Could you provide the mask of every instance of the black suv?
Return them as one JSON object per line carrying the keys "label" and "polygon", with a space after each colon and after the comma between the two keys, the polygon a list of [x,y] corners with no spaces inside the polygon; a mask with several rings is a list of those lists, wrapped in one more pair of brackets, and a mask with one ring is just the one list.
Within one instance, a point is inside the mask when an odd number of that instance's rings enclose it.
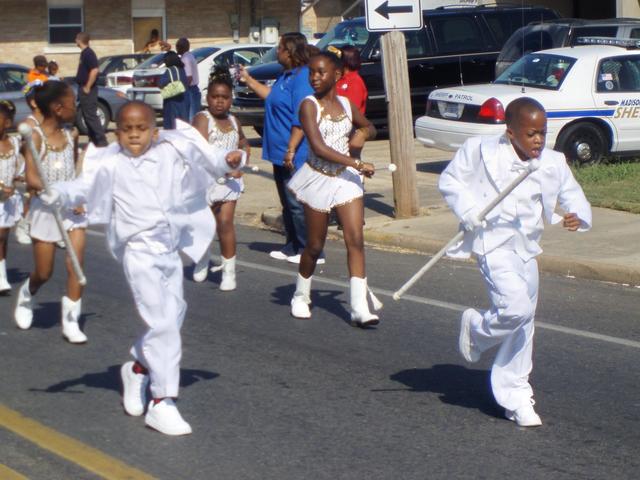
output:
{"label": "black suv", "polygon": [[[532,6],[519,7],[515,6],[493,7],[483,6],[473,7],[443,7],[424,11],[424,29],[405,32],[412,106],[414,119],[423,113],[427,96],[433,89],[452,85],[491,82],[494,78],[495,63],[501,47],[515,30],[533,21],[543,21],[559,18],[554,10],[542,7]],[[360,73],[368,89],[367,117],[380,127],[387,124],[387,106],[381,61],[380,32],[367,32],[364,16],[340,22],[318,42],[317,47],[324,50],[331,45],[337,46],[354,45],[360,49],[362,61]],[[261,134],[264,112],[263,101],[242,83],[235,87],[232,113],[238,117],[244,125],[253,125]],[[273,83],[283,69],[276,61],[251,67],[248,72],[256,79],[268,85]],[[276,52],[270,52],[274,59]]]}
{"label": "black suv", "polygon": [[559,19],[542,22],[536,22],[521,28],[514,32],[504,45],[497,59],[495,73],[496,78],[513,63],[524,55],[537,51],[576,45],[578,38],[585,37],[640,38],[640,19],[626,18],[614,18],[612,19],[593,20],[577,19]]}

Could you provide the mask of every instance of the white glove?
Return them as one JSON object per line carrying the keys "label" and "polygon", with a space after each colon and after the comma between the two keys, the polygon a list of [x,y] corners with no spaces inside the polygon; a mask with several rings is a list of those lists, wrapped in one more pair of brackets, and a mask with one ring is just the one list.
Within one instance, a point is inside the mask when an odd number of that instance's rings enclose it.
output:
{"label": "white glove", "polygon": [[41,199],[42,203],[48,206],[60,207],[62,203],[61,196],[60,192],[50,187],[49,192],[45,191],[39,194],[39,198]]}
{"label": "white glove", "polygon": [[471,210],[463,217],[461,222],[463,227],[466,231],[471,232],[476,230],[485,226],[486,224],[478,218],[478,214],[475,210]]}

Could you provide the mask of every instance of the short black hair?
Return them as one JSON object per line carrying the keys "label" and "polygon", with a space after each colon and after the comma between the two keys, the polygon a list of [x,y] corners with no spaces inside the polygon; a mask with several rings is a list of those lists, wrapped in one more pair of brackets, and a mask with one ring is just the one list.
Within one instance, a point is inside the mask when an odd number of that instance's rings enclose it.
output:
{"label": "short black hair", "polygon": [[16,108],[12,101],[7,100],[0,100],[0,113],[9,119],[13,122],[15,116]]}
{"label": "short black hair", "polygon": [[123,119],[125,112],[130,109],[134,107],[138,107],[143,109],[148,112],[150,122],[155,126],[155,119],[156,115],[154,109],[148,104],[140,100],[131,100],[126,103],[122,106],[118,112],[116,119],[116,123],[119,127]]}
{"label": "short black hair", "polygon": [[530,97],[519,97],[508,104],[508,105],[505,111],[505,122],[507,126],[512,126],[520,121],[522,114],[531,114],[537,112],[541,112],[546,114],[546,111],[542,105],[536,100]]}
{"label": "short black hair", "polygon": [[219,65],[216,65],[212,73],[210,74],[208,84],[207,91],[209,91],[216,85],[223,85],[227,86],[231,90],[233,90],[233,81],[228,67]]}
{"label": "short black hair", "polygon": [[166,67],[174,67],[184,68],[184,65],[179,56],[175,51],[169,50],[164,56],[163,61]]}
{"label": "short black hair", "polygon": [[51,105],[56,102],[66,95],[73,92],[69,84],[61,81],[53,80],[49,80],[42,84],[33,88],[35,92],[34,96],[35,102],[42,115],[46,117],[51,113]]}
{"label": "short black hair", "polygon": [[342,60],[338,56],[338,55],[330,51],[321,51],[311,56],[310,60],[317,58],[324,58],[330,62],[334,65],[336,69],[342,69]]}
{"label": "short black hair", "polygon": [[348,45],[349,46],[344,46],[340,49],[342,53],[341,58],[344,67],[352,71],[358,71],[361,66],[361,61],[360,52],[357,47]]}
{"label": "short black hair", "polygon": [[37,55],[33,57],[33,62],[35,67],[44,66],[45,68],[48,64],[48,61],[44,55]]}

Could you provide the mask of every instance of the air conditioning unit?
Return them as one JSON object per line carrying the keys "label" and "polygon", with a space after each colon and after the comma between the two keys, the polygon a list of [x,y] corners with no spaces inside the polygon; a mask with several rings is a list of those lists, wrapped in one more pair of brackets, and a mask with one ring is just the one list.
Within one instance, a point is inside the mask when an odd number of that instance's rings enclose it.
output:
{"label": "air conditioning unit", "polygon": [[260,43],[261,41],[261,30],[260,26],[254,25],[255,26],[250,26],[248,40],[249,38],[249,43]]}
{"label": "air conditioning unit", "polygon": [[278,43],[279,39],[279,23],[277,19],[268,17],[264,17],[262,20],[262,30],[261,34],[263,43],[274,44]]}

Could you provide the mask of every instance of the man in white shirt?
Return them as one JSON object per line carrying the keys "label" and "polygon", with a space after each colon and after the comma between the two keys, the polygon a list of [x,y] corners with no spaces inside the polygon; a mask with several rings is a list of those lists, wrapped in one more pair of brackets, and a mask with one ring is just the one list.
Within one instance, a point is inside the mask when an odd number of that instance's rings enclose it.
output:
{"label": "man in white shirt", "polygon": [[[540,426],[542,421],[533,408],[533,390],[528,381],[532,366],[532,351],[535,313],[538,295],[538,271],[536,258],[542,251],[539,245],[545,218],[549,224],[561,222],[569,231],[585,231],[591,227],[591,208],[581,188],[575,180],[562,154],[545,148],[546,114],[543,106],[531,98],[523,97],[510,102],[506,110],[506,133],[500,136],[471,138],[461,147],[440,177],[439,189],[467,232],[462,242],[449,252],[451,256],[468,257],[471,252],[475,254],[490,297],[491,308],[482,314],[474,309],[468,309],[462,314],[459,342],[460,352],[468,362],[477,362],[484,351],[499,344],[491,373],[492,390],[498,404],[505,408],[505,416],[521,426]],[[539,168],[529,176],[483,219],[477,217],[479,212],[518,176],[532,159],[539,161]],[[554,212],[558,202],[566,213],[561,217]]]}
{"label": "man in white shirt", "polygon": [[89,147],[85,156],[82,175],[72,181],[53,184],[51,193],[41,197],[46,204],[86,205],[90,224],[107,224],[108,245],[114,257],[122,263],[127,281],[132,291],[138,313],[148,329],[130,349],[135,361],[126,362],[121,369],[124,408],[129,415],[138,416],[144,414],[146,389],[148,383],[153,399],[148,403],[145,424],[167,435],[191,434],[191,427],[180,415],[174,401],[178,395],[181,352],[180,331],[186,312],[182,283],[183,271],[179,250],[196,261],[202,257],[212,240],[215,232],[215,221],[207,205],[205,192],[214,180],[241,166],[247,156],[241,151],[226,152],[208,144],[197,131],[185,123],[178,122],[176,130],[157,131],[153,109],[143,102],[132,101],[120,110],[117,125],[118,142],[103,148]]}
{"label": "man in white shirt", "polygon": [[199,82],[198,65],[194,56],[190,51],[190,43],[187,38],[181,37],[176,43],[176,50],[184,65],[186,75],[189,86],[188,90],[189,96],[189,121],[191,122],[193,118],[201,109],[201,93],[199,87]]}

